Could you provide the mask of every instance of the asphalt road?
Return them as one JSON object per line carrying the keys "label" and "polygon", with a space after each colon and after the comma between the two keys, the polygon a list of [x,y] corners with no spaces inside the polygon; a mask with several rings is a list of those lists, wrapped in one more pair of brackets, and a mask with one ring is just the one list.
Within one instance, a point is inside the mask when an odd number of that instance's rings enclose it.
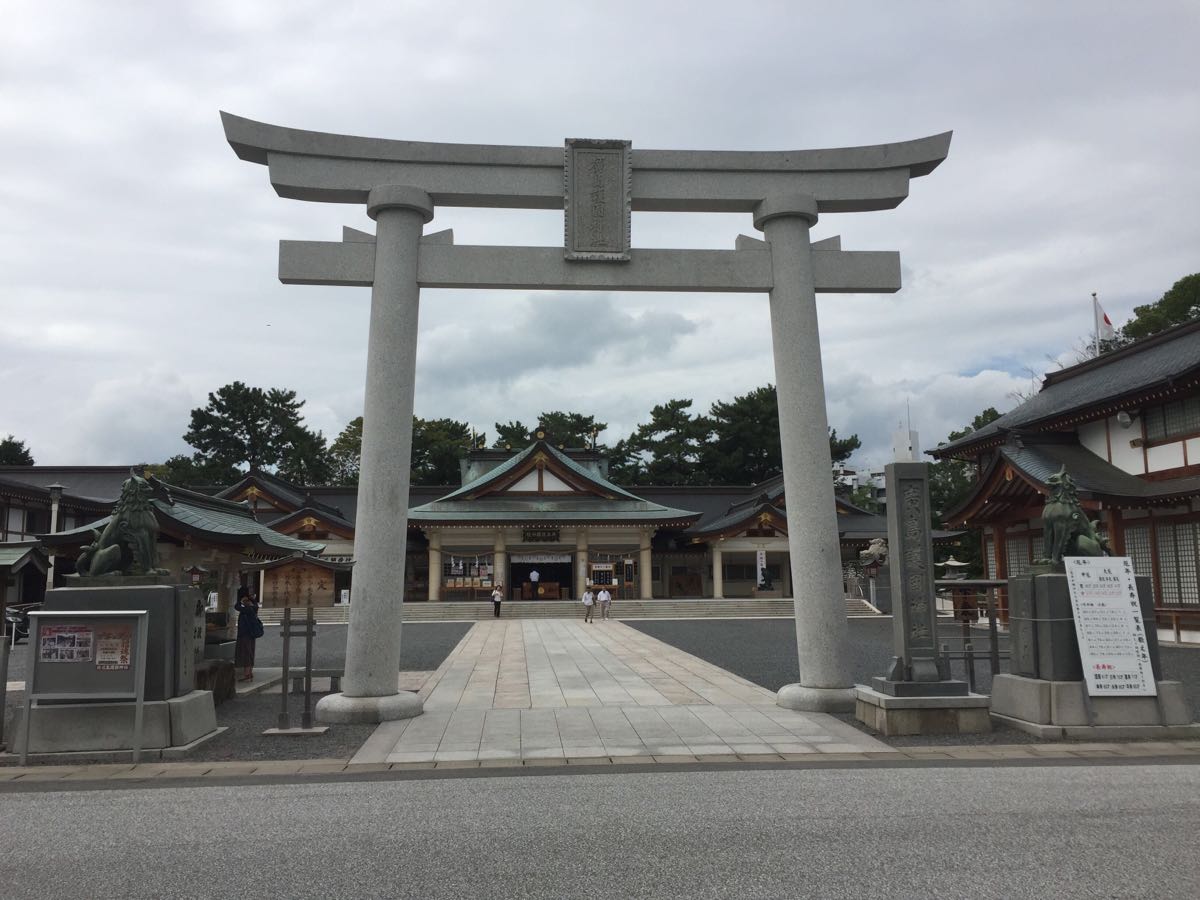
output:
{"label": "asphalt road", "polygon": [[1060,898],[1194,898],[1200,879],[1200,861],[1185,849],[1200,827],[1200,766],[1067,767],[778,770],[530,775],[468,778],[56,792],[2,793],[0,835],[20,837],[20,852],[0,854],[0,885],[7,900],[91,895],[115,898],[208,897],[370,898],[689,898]]}
{"label": "asphalt road", "polygon": [[[689,620],[624,620],[627,625],[741,676],[770,690],[798,680],[797,646],[794,621],[789,619],[693,619]],[[858,683],[868,683],[871,677],[883,673],[893,654],[891,618],[851,618],[849,649],[851,674]],[[1200,647],[1159,645],[1164,679],[1182,681],[1193,709],[1193,717],[1200,721]],[[991,678],[988,663],[983,659],[976,665],[977,691],[990,694]],[[954,662],[953,673],[956,678],[966,678],[962,663]],[[1001,660],[1001,671],[1008,671],[1007,660]]]}

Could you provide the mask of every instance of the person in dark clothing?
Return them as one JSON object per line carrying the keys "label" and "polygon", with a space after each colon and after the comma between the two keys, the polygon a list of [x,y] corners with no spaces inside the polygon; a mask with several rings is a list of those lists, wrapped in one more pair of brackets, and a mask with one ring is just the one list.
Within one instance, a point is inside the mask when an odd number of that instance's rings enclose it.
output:
{"label": "person in dark clothing", "polygon": [[242,668],[243,674],[240,680],[251,680],[255,654],[255,642],[263,633],[263,626],[258,617],[259,604],[255,595],[247,588],[239,588],[235,609],[238,613],[237,639],[235,650],[235,665]]}

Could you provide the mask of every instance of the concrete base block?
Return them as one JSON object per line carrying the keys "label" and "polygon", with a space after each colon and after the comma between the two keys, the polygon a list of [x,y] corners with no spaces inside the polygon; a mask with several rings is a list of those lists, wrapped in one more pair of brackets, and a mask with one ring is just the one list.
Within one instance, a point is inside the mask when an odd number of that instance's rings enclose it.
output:
{"label": "concrete base block", "polygon": [[[132,749],[112,751],[79,751],[44,753],[29,753],[28,761],[35,764],[40,763],[63,765],[75,764],[79,765],[132,762]],[[141,762],[156,760],[173,760],[186,759],[188,754],[212,739],[229,730],[228,727],[220,726],[213,731],[188,744],[158,749],[143,750],[139,757]],[[0,757],[0,762],[15,762],[20,759],[18,754],[3,753]]]}
{"label": "concrete base block", "polygon": [[179,746],[192,743],[209,734],[217,728],[213,695],[211,691],[197,691],[166,701],[170,718],[171,735],[170,746]]}
{"label": "concrete base block", "polygon": [[1001,674],[993,679],[991,710],[996,715],[1040,725],[1060,727],[1111,727],[1188,725],[1191,721],[1191,714],[1181,682],[1157,681],[1158,697],[1091,697],[1090,702],[1095,716],[1094,721],[1089,721],[1085,681],[1050,681],[1022,676]]}
{"label": "concrete base block", "polygon": [[349,723],[377,723],[415,717],[423,712],[423,702],[415,693],[401,692],[396,694],[379,697],[351,697],[341,693],[331,694],[318,701],[314,711],[316,720],[326,724]]}
{"label": "concrete base block", "polygon": [[939,697],[896,697],[859,685],[854,689],[856,718],[885,735],[955,734],[991,732],[991,723],[988,707],[989,699],[986,695],[973,694]]}
{"label": "concrete base block", "polygon": [[1115,740],[1200,740],[1200,723],[1180,725],[1077,726],[1065,726],[1036,723],[992,712],[991,716],[994,720],[1029,734],[1048,740],[1076,740],[1101,742]]}
{"label": "concrete base block", "polygon": [[314,736],[325,734],[328,730],[328,726],[317,726],[309,728],[297,727],[284,729],[278,728],[270,728],[263,731],[262,734],[268,736],[291,736],[295,737]]}
{"label": "concrete base block", "polygon": [[[31,710],[30,753],[120,751],[132,749],[134,741],[135,704],[131,702],[66,704],[36,706]],[[144,702],[142,748],[150,750],[191,744],[216,730],[215,710],[211,691],[194,691],[173,700]],[[12,747],[21,747],[25,723],[22,715]]]}
{"label": "concrete base block", "polygon": [[790,684],[782,687],[777,693],[777,706],[798,711],[823,712],[852,712],[856,706],[852,688],[818,688],[808,687],[801,684]]}

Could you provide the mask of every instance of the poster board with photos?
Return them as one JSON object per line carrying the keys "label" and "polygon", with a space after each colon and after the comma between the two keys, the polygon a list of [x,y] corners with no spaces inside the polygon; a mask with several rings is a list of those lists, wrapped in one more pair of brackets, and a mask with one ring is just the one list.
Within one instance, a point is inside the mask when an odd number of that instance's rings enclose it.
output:
{"label": "poster board with photos", "polygon": [[143,611],[92,611],[33,612],[30,616],[32,622],[30,648],[31,669],[29,695],[38,699],[134,699],[139,695],[138,676],[144,678],[146,633],[148,614]]}

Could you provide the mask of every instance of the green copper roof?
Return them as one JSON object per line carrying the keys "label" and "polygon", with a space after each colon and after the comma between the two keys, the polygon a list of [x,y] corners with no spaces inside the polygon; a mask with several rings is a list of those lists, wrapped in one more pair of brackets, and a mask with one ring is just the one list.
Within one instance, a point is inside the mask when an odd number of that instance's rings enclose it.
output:
{"label": "green copper roof", "polygon": [[[543,441],[537,441],[490,471],[438,500],[409,509],[409,520],[412,525],[448,523],[479,524],[502,523],[545,524],[657,524],[686,525],[700,517],[700,513],[677,509],[643,499],[613,484],[596,472],[581,465],[564,453]],[[474,498],[470,496],[501,480],[527,461],[539,450],[576,476],[593,486],[600,496],[583,491],[571,495],[553,494],[498,494]]]}
{"label": "green copper roof", "polygon": [[[193,537],[203,542],[243,547],[250,553],[272,556],[321,553],[325,544],[299,540],[277,532],[256,521],[248,504],[228,501],[169,485],[151,476],[147,479],[154,491],[152,502],[161,529],[169,533]],[[39,541],[48,546],[81,546],[92,541],[92,529],[102,529],[110,517],[106,517],[75,529],[39,536]]]}

